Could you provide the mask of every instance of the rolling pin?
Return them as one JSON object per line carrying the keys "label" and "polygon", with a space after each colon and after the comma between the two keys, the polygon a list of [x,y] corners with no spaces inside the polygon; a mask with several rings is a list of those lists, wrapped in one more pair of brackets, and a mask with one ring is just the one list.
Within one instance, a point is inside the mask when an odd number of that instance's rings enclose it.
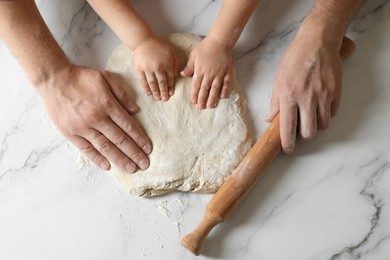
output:
{"label": "rolling pin", "polygon": [[[183,237],[181,244],[187,249],[196,255],[200,254],[207,236],[214,226],[222,222],[229,217],[237,206],[249,192],[271,163],[281,150],[279,113],[273,120],[269,126],[251,149],[206,206],[206,212],[200,225],[192,232]],[[341,58],[344,59],[352,54],[355,49],[355,44],[348,38],[344,36],[340,53]]]}

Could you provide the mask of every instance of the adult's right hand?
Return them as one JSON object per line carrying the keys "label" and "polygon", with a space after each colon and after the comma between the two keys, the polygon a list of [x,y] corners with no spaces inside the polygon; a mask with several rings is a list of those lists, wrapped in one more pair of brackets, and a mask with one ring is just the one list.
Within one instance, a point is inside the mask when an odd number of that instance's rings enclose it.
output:
{"label": "adult's right hand", "polygon": [[41,83],[37,88],[43,100],[49,115],[61,132],[84,154],[95,164],[106,171],[111,168],[110,161],[129,173],[135,173],[138,168],[143,170],[149,167],[149,160],[147,156],[152,150],[152,144],[140,127],[130,115],[137,111],[138,107],[131,99],[128,94],[109,72],[96,70],[90,68],[71,65],[62,70],[53,77]]}

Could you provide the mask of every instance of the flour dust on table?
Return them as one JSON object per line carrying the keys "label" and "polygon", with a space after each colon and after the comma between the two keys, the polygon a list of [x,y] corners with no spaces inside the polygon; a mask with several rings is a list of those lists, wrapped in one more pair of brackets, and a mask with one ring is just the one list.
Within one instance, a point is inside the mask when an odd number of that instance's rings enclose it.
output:
{"label": "flour dust on table", "polygon": [[[113,165],[111,172],[132,194],[142,196],[155,196],[174,191],[199,192],[209,193],[217,191],[250,148],[252,143],[246,122],[246,110],[245,103],[239,94],[239,88],[235,77],[231,85],[231,94],[229,99],[220,100],[217,107],[213,109],[200,110],[190,103],[191,78],[177,77],[175,84],[175,93],[168,102],[154,101],[152,97],[146,95],[137,78],[131,51],[126,46],[122,45],[115,49],[107,63],[106,69],[114,73],[120,82],[127,90],[140,108],[134,117],[150,138],[153,144],[153,151],[150,155],[150,166],[147,170],[129,174]],[[187,34],[171,34],[166,37],[174,48],[180,60],[180,69],[184,67],[190,52],[202,39],[198,36]]]}

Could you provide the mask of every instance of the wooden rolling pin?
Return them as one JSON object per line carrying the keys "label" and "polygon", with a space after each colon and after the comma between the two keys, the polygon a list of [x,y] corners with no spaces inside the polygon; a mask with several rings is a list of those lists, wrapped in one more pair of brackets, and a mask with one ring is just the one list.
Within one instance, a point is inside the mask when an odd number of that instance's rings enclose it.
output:
{"label": "wooden rolling pin", "polygon": [[[281,150],[280,130],[279,115],[277,115],[266,130],[226,181],[207,205],[204,217],[200,225],[192,232],[188,234],[181,240],[181,244],[190,251],[196,255],[201,253],[206,237],[213,227],[222,222],[229,217],[236,207],[252,188]],[[348,38],[344,37],[340,53],[341,58],[344,59],[353,53],[356,45]]]}

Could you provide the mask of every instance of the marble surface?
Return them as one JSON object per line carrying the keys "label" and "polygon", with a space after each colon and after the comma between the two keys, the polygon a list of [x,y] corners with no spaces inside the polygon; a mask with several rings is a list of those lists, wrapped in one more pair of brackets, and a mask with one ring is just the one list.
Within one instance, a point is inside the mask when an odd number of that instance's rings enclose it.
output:
{"label": "marble surface", "polygon": [[[203,254],[198,259],[300,259],[390,259],[390,86],[390,3],[385,0],[371,0],[365,2],[350,27],[348,34],[358,45],[356,53],[344,63],[343,95],[341,109],[328,130],[317,135],[312,141],[299,143],[293,155],[279,155],[271,167],[230,219],[213,230],[209,237]],[[154,199],[131,197],[111,176],[86,162],[72,145],[65,140],[51,123],[39,99],[18,65],[1,41],[0,44],[0,260],[19,259],[196,259],[179,245],[180,238],[199,224],[210,195],[177,193]],[[252,131],[257,138],[267,126],[262,118],[267,114],[274,73],[280,59],[313,1],[264,0],[252,18],[235,49],[234,55],[239,81],[248,102]],[[38,0],[38,5],[54,36],[75,63],[102,68],[113,49],[120,41],[84,1]],[[217,14],[221,1],[199,0],[135,0],[133,4],[158,33],[187,32],[206,34]]]}

